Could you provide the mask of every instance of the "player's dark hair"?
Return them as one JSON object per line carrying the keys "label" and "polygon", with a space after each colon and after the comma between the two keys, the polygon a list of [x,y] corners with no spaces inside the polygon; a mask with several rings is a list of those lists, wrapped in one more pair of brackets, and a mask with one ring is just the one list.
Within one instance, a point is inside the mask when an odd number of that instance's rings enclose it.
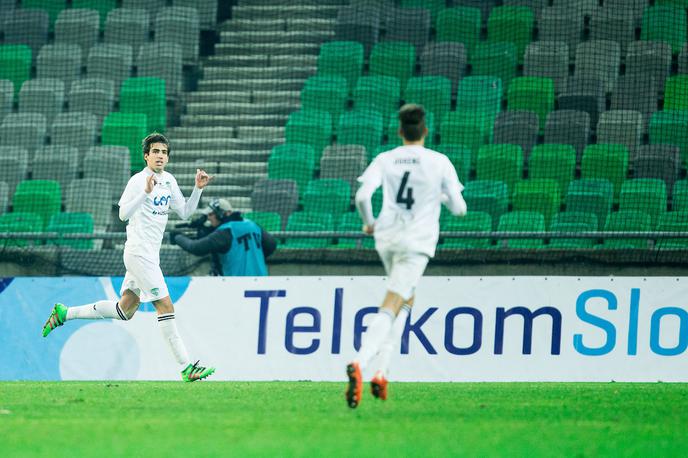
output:
{"label": "player's dark hair", "polygon": [[144,138],[142,142],[142,148],[144,156],[150,152],[151,145],[155,143],[163,143],[167,148],[168,154],[168,158],[171,150],[168,139],[162,134],[154,132]]}
{"label": "player's dark hair", "polygon": [[413,142],[420,140],[426,133],[425,110],[421,105],[415,104],[404,104],[399,111],[399,117],[401,133],[406,140]]}

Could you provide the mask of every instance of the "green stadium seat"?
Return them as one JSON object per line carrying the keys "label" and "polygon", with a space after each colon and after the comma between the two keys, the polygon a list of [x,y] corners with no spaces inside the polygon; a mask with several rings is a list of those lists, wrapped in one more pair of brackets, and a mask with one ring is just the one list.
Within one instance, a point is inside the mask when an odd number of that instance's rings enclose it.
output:
{"label": "green stadium seat", "polygon": [[102,146],[112,145],[129,147],[130,155],[131,172],[139,171],[145,164],[141,147],[141,141],[149,133],[146,114],[113,112],[108,115],[103,122],[101,138],[102,137]]}
{"label": "green stadium seat", "polygon": [[[486,212],[476,211],[469,211],[466,215],[459,217],[452,216],[440,220],[440,231],[447,232],[488,232],[492,231],[492,219],[490,214]],[[484,249],[491,248],[491,242],[489,238],[445,238],[438,247],[440,249],[468,249],[475,248]]]}
{"label": "green stadium seat", "polygon": [[343,214],[350,210],[351,202],[351,189],[350,185],[347,181],[338,179],[317,179],[308,183],[304,196],[303,203],[303,210],[310,213],[321,213],[330,214],[335,225],[338,224]]}
{"label": "green stadium seat", "polygon": [[501,109],[501,102],[503,94],[503,87],[500,79],[493,76],[470,76],[462,79],[459,84],[457,92],[456,112],[469,112],[474,117],[480,121],[484,130],[489,133],[489,137],[487,141],[491,142],[494,122]]}
{"label": "green stadium seat", "polygon": [[365,110],[354,110],[343,114],[340,118],[337,134],[337,143],[341,145],[354,144],[364,146],[367,151],[374,151],[382,142],[384,129],[383,124],[383,117],[381,113],[375,111]]}
{"label": "green stadium seat", "polygon": [[7,79],[13,82],[15,99],[18,95],[21,87],[25,81],[30,79],[31,75],[32,52],[30,47],[26,45],[16,45],[6,44],[0,46],[0,79]]}
{"label": "green stadium seat", "polygon": [[56,20],[60,12],[67,7],[67,0],[22,0],[22,8],[27,9],[42,9],[48,13],[50,29],[52,32]]}
{"label": "green stadium seat", "polygon": [[101,31],[105,24],[106,19],[109,12],[117,7],[117,0],[72,0],[72,8],[85,8],[97,10],[99,14],[100,18],[100,25]]}
{"label": "green stadium seat", "polygon": [[436,27],[436,40],[439,42],[458,42],[464,44],[469,55],[472,55],[475,45],[480,41],[481,25],[481,13],[478,8],[468,7],[455,7],[441,11],[438,15]]}
{"label": "green stadium seat", "polygon": [[261,212],[258,211],[254,212],[247,212],[243,214],[244,219],[247,219],[259,225],[263,229],[268,232],[276,232],[281,231],[281,217],[279,213],[273,212]]}
{"label": "green stadium seat", "polygon": [[664,106],[664,110],[684,110],[688,109],[688,75],[677,75],[668,78],[665,83]]}
{"label": "green stadium seat", "polygon": [[472,163],[476,164],[479,149],[488,142],[492,131],[486,123],[469,111],[463,112],[448,112],[440,126],[440,144],[458,144],[463,145],[471,150]]}
{"label": "green stadium seat", "polygon": [[516,182],[512,198],[512,207],[514,211],[529,211],[541,213],[544,217],[545,227],[549,227],[552,218],[559,210],[561,199],[559,191],[559,185],[557,181],[553,179],[541,178],[531,178],[531,179]]}
{"label": "green stadium seat", "polygon": [[[545,232],[545,221],[543,215],[537,212],[521,211],[514,211],[500,216],[497,232]],[[519,249],[536,249],[544,247],[544,239],[504,239],[497,242],[498,247],[503,247]]]}
{"label": "green stadium seat", "polygon": [[[387,76],[362,76],[358,81],[353,93],[354,110],[371,110],[379,112],[386,116],[390,113],[395,113],[395,119],[400,105],[401,90],[398,78]],[[386,118],[385,122],[389,121]]]}
{"label": "green stadium seat", "polygon": [[660,41],[670,43],[673,54],[678,54],[686,41],[686,32],[688,28],[685,10],[671,6],[658,5],[646,8],[643,13],[640,39],[646,41]]}
{"label": "green stadium seat", "polygon": [[49,222],[52,215],[59,213],[61,209],[62,197],[61,189],[59,183],[54,180],[24,180],[18,185],[12,200],[13,211],[17,212],[34,213],[40,216],[43,228]]}
{"label": "green stadium seat", "polygon": [[534,16],[533,12],[530,8],[523,6],[501,6],[493,9],[488,19],[487,28],[489,42],[508,42],[516,44],[519,63],[523,63],[523,59],[526,48],[531,41],[533,32],[534,22]]}
{"label": "green stadium seat", "polygon": [[652,228],[656,227],[660,218],[667,210],[667,194],[666,185],[664,181],[660,179],[646,178],[635,178],[624,182],[621,188],[619,203],[619,211],[639,211],[647,213],[651,218]]}
{"label": "green stadium seat", "polygon": [[[0,214],[0,232],[4,233],[11,232],[42,232],[43,223],[40,215],[34,213],[13,211],[15,212]],[[39,245],[40,241],[36,240],[20,239],[0,239],[0,247],[24,247],[30,245]]]}
{"label": "green stadium seat", "polygon": [[650,119],[649,128],[649,136],[650,144],[669,144],[679,147],[682,161],[684,165],[688,165],[688,110],[682,110],[678,111],[670,110],[668,111],[658,111],[654,113]]}
{"label": "green stadium seat", "polygon": [[166,99],[165,82],[163,79],[152,77],[136,77],[126,79],[122,84],[120,94],[120,111],[123,113],[138,113],[145,114],[147,117],[148,130],[164,133],[166,129],[167,118],[166,111]]}
{"label": "green stadium seat", "polygon": [[320,76],[340,76],[346,78],[348,91],[352,92],[363,70],[364,52],[364,48],[361,43],[352,41],[334,41],[325,43],[321,46],[317,63],[317,74]]}
{"label": "green stadium seat", "polygon": [[493,229],[496,229],[501,216],[507,212],[509,201],[507,185],[503,181],[487,180],[475,180],[467,183],[462,194],[470,212],[483,212],[488,213],[491,217]]}
{"label": "green stadium seat", "polygon": [[[427,112],[432,112],[438,123],[451,108],[451,92],[452,84],[449,79],[441,76],[421,76],[410,78],[403,95],[405,103],[415,103],[423,105]],[[429,128],[432,125],[428,122],[426,122]]]}
{"label": "green stadium seat", "polygon": [[415,63],[415,51],[414,46],[406,42],[394,41],[378,42],[372,50],[369,62],[369,75],[388,76],[398,78],[400,83],[400,87],[405,87],[409,79],[413,74]]}
{"label": "green stadium seat", "polygon": [[688,179],[684,179],[675,182],[672,192],[672,211],[679,212],[688,212]]}
{"label": "green stadium seat", "polygon": [[471,149],[465,146],[458,144],[444,144],[436,146],[436,151],[440,152],[446,155],[455,167],[458,177],[462,183],[466,183],[469,178],[471,169],[472,155]]}
{"label": "green stadium seat", "polygon": [[327,112],[331,114],[333,126],[337,126],[340,114],[346,109],[347,105],[348,94],[347,81],[343,76],[331,75],[326,76],[314,76],[307,79],[301,92],[300,98],[302,110],[310,111],[314,110]]}
{"label": "green stadium seat", "polygon": [[628,150],[624,145],[616,144],[597,144],[587,146],[583,153],[581,167],[581,178],[598,178],[610,180],[614,187],[614,202],[618,201],[620,190],[628,172],[629,158],[629,154]]}
{"label": "green stadium seat", "polygon": [[486,145],[481,147],[479,151],[476,166],[476,178],[479,180],[495,180],[504,182],[507,185],[510,197],[513,193],[516,185],[522,178],[523,172],[523,153],[520,146],[516,145],[503,144],[499,145]]}
{"label": "green stadium seat", "polygon": [[[661,232],[688,232],[688,212],[683,211],[675,212],[666,212],[660,216],[657,230]],[[684,250],[688,248],[688,238],[663,238],[657,240],[655,245],[657,249],[680,249]]]}
{"label": "green stadium seat", "polygon": [[[333,231],[334,227],[333,219],[331,214],[300,212],[293,212],[289,217],[287,222],[286,231],[291,232],[316,232]],[[287,238],[282,248],[326,248],[331,246],[331,239],[301,238]]]}
{"label": "green stadium seat", "polygon": [[[64,212],[55,214],[51,217],[45,232],[56,232],[60,234],[73,233],[94,233],[94,225],[93,216],[89,213],[68,213]],[[59,239],[55,240],[48,240],[47,244],[52,245],[63,246],[85,250],[93,248],[93,239]]]}
{"label": "green stadium seat", "polygon": [[[347,212],[341,216],[339,224],[337,226],[337,232],[348,232],[361,233],[363,224],[357,212]],[[362,248],[365,249],[375,249],[375,243],[373,237],[368,237],[361,239],[343,238],[339,238],[335,248],[350,249]]]}
{"label": "green stadium seat", "polygon": [[540,121],[540,132],[542,133],[549,113],[554,109],[554,84],[552,78],[526,76],[513,79],[509,87],[507,95],[508,103],[508,108],[510,111],[521,110],[533,111],[537,114]]}
{"label": "green stadium seat", "polygon": [[569,184],[575,177],[576,163],[576,151],[572,145],[558,144],[543,144],[534,147],[528,160],[528,175],[530,179],[547,178],[556,180],[559,185],[559,193],[562,198],[564,197],[568,188]]}
{"label": "green stadium seat", "polygon": [[[398,132],[400,127],[398,116],[390,116],[387,128],[387,144],[399,146],[403,143],[401,138]],[[435,124],[435,117],[433,113],[429,111],[426,111],[426,126],[428,129],[428,134],[425,140],[425,147],[432,148],[434,144],[434,140],[436,133]]]}
{"label": "green stadium seat", "polygon": [[[594,213],[578,212],[567,212],[556,213],[553,218],[550,227],[550,232],[558,233],[565,232],[593,232],[598,231],[599,225],[597,217]],[[548,247],[554,249],[587,248],[593,248],[595,244],[595,239],[587,238],[551,238]]]}
{"label": "green stadium seat", "polygon": [[582,179],[572,181],[568,188],[566,196],[566,212],[575,212],[592,213],[596,215],[599,225],[598,230],[602,229],[609,213],[611,212],[613,200],[613,185],[608,179]]}
{"label": "green stadium seat", "polygon": [[472,67],[472,75],[477,76],[490,76],[499,78],[502,82],[503,89],[507,90],[512,79],[516,77],[518,64],[517,49],[515,43],[505,42],[486,42],[477,44],[471,59]]}
{"label": "green stadium seat", "polygon": [[[619,211],[608,214],[604,230],[606,232],[634,231],[645,232],[652,230],[652,224],[650,216],[647,213],[634,211]],[[600,248],[609,249],[648,249],[648,238],[605,238]]]}
{"label": "green stadium seat", "polygon": [[332,137],[332,116],[327,112],[316,110],[300,110],[291,114],[288,119],[285,131],[285,135],[286,143],[297,143],[310,145],[313,149],[315,154],[314,163],[319,164],[324,148],[330,144]]}
{"label": "green stadium seat", "polygon": [[401,0],[400,5],[402,8],[415,9],[426,9],[430,12],[431,16],[432,24],[435,25],[439,14],[446,9],[446,0]]}
{"label": "green stadium seat", "polygon": [[296,181],[300,197],[303,197],[308,184],[313,178],[315,170],[315,154],[312,147],[306,144],[293,144],[279,145],[273,148],[268,159],[268,179],[290,179]]}

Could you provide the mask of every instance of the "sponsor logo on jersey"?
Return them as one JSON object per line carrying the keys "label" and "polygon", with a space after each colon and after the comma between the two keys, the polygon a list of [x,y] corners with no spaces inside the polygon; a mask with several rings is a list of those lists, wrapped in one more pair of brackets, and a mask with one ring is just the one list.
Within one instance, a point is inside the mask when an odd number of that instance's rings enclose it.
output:
{"label": "sponsor logo on jersey", "polygon": [[171,199],[171,195],[168,195],[164,196],[159,196],[154,198],[152,203],[156,206],[165,206],[169,204],[169,200]]}

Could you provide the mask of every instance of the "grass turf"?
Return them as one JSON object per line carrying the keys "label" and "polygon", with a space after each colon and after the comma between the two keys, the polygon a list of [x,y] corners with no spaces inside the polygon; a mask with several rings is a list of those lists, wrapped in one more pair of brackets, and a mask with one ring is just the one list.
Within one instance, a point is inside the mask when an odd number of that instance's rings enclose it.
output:
{"label": "grass turf", "polygon": [[688,384],[479,383],[457,384],[421,383],[397,383],[390,385],[390,399],[384,402],[373,399],[367,391],[358,410],[348,409],[343,396],[344,384],[304,382],[239,383],[207,382],[188,384],[178,382],[0,382],[0,456],[23,457],[143,456],[147,457],[276,456],[684,456],[688,447]]}

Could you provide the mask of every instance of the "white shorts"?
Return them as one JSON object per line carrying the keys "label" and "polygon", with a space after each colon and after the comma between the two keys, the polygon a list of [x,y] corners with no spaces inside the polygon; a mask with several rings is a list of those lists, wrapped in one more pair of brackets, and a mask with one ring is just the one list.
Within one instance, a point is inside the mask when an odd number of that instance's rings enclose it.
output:
{"label": "white shorts", "polygon": [[398,294],[405,300],[407,300],[414,296],[416,287],[422,276],[429,260],[428,256],[421,253],[378,250],[380,256],[388,277],[387,286],[387,290]]}
{"label": "white shorts", "polygon": [[121,296],[126,290],[130,290],[139,297],[141,302],[149,302],[158,300],[170,296],[161,270],[158,264],[143,257],[124,252],[124,263],[126,268],[126,272],[120,292]]}

